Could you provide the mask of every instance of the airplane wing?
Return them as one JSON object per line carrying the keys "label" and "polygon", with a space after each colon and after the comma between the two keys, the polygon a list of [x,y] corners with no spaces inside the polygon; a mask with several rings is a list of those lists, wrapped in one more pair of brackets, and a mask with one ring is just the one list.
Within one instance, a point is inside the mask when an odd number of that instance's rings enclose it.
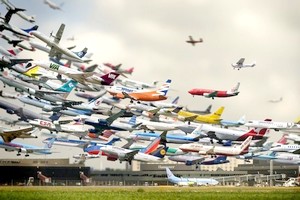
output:
{"label": "airplane wing", "polygon": [[56,34],[54,38],[55,38],[54,41],[54,42],[58,44],[60,41],[64,31],[65,26],[66,25],[62,23]]}
{"label": "airplane wing", "polygon": [[198,116],[199,115],[195,115],[187,117],[186,117],[182,120],[186,121],[190,121],[188,122],[193,121],[198,117]]}
{"label": "airplane wing", "polygon": [[296,150],[291,153],[296,154],[300,154],[300,149]]}
{"label": "airplane wing", "polygon": [[3,139],[4,142],[11,142],[13,139],[18,138],[30,138],[28,137],[36,138],[36,136],[31,136],[30,130],[31,132],[33,129],[33,127],[28,127],[30,128],[26,128],[17,130],[13,130],[3,131],[3,133],[0,133],[0,135]]}
{"label": "airplane wing", "polygon": [[206,94],[203,95],[208,98],[213,98],[217,96],[217,92],[219,91],[213,91],[213,92]]}
{"label": "airplane wing", "polygon": [[189,36],[189,40],[192,41],[194,41],[192,37],[193,36]]}
{"label": "airplane wing", "polygon": [[85,73],[80,72],[78,73],[66,73],[67,76],[73,79],[82,84],[87,85],[86,82],[86,78],[87,78],[95,74],[95,72],[83,72]]}
{"label": "airplane wing", "polygon": [[135,150],[130,152],[129,152],[125,154],[124,159],[125,160],[129,162],[130,164],[136,154],[140,151],[139,150]]}
{"label": "airplane wing", "polygon": [[245,58],[241,58],[237,63],[238,65],[242,65],[244,62]]}

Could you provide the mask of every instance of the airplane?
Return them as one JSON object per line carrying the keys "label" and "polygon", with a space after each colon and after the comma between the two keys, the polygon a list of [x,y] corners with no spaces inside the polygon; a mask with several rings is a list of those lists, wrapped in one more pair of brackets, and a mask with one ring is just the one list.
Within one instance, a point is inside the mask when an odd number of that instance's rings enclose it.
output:
{"label": "airplane", "polygon": [[39,114],[35,111],[30,110],[23,108],[25,107],[15,105],[8,102],[0,99],[0,108],[5,109],[7,113],[11,114],[15,114],[19,116],[19,120],[27,122],[31,119],[39,119],[51,121],[58,120],[61,115],[58,113],[53,113],[50,117],[46,117],[43,115]]}
{"label": "airplane", "polygon": [[242,144],[234,146],[226,147],[228,146],[205,145],[197,143],[182,144],[179,148],[180,149],[185,152],[197,152],[202,155],[216,155],[235,156],[240,155],[248,153],[248,151],[250,144],[252,140],[252,136],[249,136]]}
{"label": "airplane", "polygon": [[189,40],[185,41],[188,43],[192,44],[194,47],[196,43],[202,43],[203,41],[203,39],[201,38],[198,40],[194,40],[192,36],[189,36]]}
{"label": "airplane", "polygon": [[187,91],[194,96],[195,95],[201,95],[205,97],[214,99],[216,97],[228,97],[237,96],[239,93],[238,89],[240,84],[239,81],[231,90],[225,91],[218,90],[206,89],[201,89],[197,88]]}
{"label": "airplane", "polygon": [[284,99],[281,97],[278,99],[272,99],[267,102],[274,103],[278,103],[282,101]]}
{"label": "airplane", "polygon": [[166,95],[169,89],[171,82],[171,81],[172,80],[168,79],[165,84],[162,85],[162,86],[155,90],[138,90],[126,93],[128,92],[126,91],[116,91],[109,89],[106,90],[112,95],[112,96],[120,99],[127,98],[131,99],[131,103],[134,101],[132,100],[139,101],[158,101],[167,99],[167,97]]}
{"label": "airplane", "polygon": [[[175,133],[168,133],[166,136],[166,142],[169,143],[174,143],[179,144],[190,143],[199,141],[199,138],[206,137],[207,135],[202,133],[200,130],[201,126],[199,126],[190,134],[186,135],[186,134],[179,133],[173,132]],[[161,133],[149,132],[134,132],[130,135],[126,134],[126,136],[122,135],[121,134],[117,132],[115,135],[125,139],[134,139],[135,141],[139,140],[143,140],[152,141],[156,138],[160,136]],[[167,131],[163,131],[166,132],[167,134]]]}
{"label": "airplane", "polygon": [[242,58],[236,63],[231,64],[234,70],[236,67],[239,71],[241,68],[249,67],[253,67],[257,64],[255,62],[250,64],[244,64],[245,58]]}
{"label": "airplane", "polygon": [[264,120],[250,120],[246,123],[244,125],[248,127],[266,128],[275,130],[276,131],[287,131],[291,132],[295,131],[296,132],[300,130],[300,124],[298,124],[291,122],[277,122],[273,121],[270,119],[266,119]]}
{"label": "airplane", "polygon": [[125,148],[121,147],[113,146],[105,146],[100,148],[100,151],[104,152],[106,155],[108,160],[114,161],[118,159],[119,159],[121,163],[123,161],[128,161],[129,164],[131,164],[132,160],[135,160],[143,162],[159,162],[165,156],[167,147],[165,146],[162,147],[157,149],[157,148],[160,143],[162,139],[161,137],[158,137],[149,144],[145,149],[139,150],[129,150]]}
{"label": "airplane", "polygon": [[63,124],[67,122],[61,121],[54,121],[52,122],[44,120],[38,119],[33,119],[35,120],[30,120],[28,121],[31,125],[36,127],[40,129],[46,129],[50,131],[51,133],[56,132],[56,133],[60,132],[72,134],[80,137],[81,138],[87,134],[88,132],[86,129],[85,130],[81,124]]}
{"label": "airplane", "polygon": [[167,178],[168,180],[169,181],[179,186],[199,186],[216,185],[220,183],[216,180],[212,178],[187,178],[177,177],[172,173],[168,167],[166,167]]}
{"label": "airplane", "polygon": [[86,153],[83,153],[79,154],[73,155],[73,159],[74,157],[75,159],[80,161],[83,162],[86,160],[90,159],[99,158],[100,158],[100,155],[99,154],[97,155],[90,154]]}
{"label": "airplane", "polygon": [[18,151],[17,156],[20,156],[22,152],[23,153],[27,153],[25,154],[25,158],[29,156],[29,153],[40,154],[44,155],[45,154],[51,154],[52,152],[50,151],[55,138],[53,138],[48,142],[46,143],[44,147],[37,147],[32,145],[22,144],[20,143],[4,142],[1,137],[0,140],[0,148],[4,148],[6,152],[7,151]]}
{"label": "airplane", "polygon": [[292,164],[299,165],[300,163],[300,155],[298,154],[289,153],[285,152],[276,152],[270,151],[266,153],[259,153],[253,154],[250,156],[249,157],[250,159],[259,160],[272,160],[275,162],[286,164]]}
{"label": "airplane", "polygon": [[26,67],[27,68],[31,67],[32,66],[39,66],[45,69],[56,72],[59,74],[62,74],[68,76],[68,77],[73,79],[82,84],[85,85],[89,86],[89,84],[97,84],[104,85],[108,86],[113,84],[113,81],[120,75],[114,72],[111,72],[100,77],[99,75],[94,72],[85,72],[79,71],[75,69],[69,68],[52,62],[44,61],[32,61],[34,62],[29,62]]}
{"label": "airplane", "polygon": [[24,9],[16,8],[12,9],[9,9],[4,17],[5,18],[1,17],[3,20],[4,21],[0,22],[0,32],[4,31],[2,30],[7,30],[21,37],[30,38],[31,38],[31,35],[27,32],[31,31],[39,29],[38,28],[38,26],[36,25],[31,28],[27,29],[21,29],[13,25],[9,24],[10,21],[13,14],[16,14],[17,12],[24,11]]}
{"label": "airplane", "polygon": [[220,118],[224,110],[224,108],[223,106],[218,109],[212,114],[208,115],[199,115],[195,113],[185,111],[181,110],[177,113],[178,117],[179,120],[192,121],[203,123],[215,124],[219,124],[222,119]]}
{"label": "airplane", "polygon": [[48,6],[54,10],[63,10],[61,8],[64,4],[64,2],[63,2],[59,5],[58,5],[55,3],[49,0],[44,0],[44,4],[48,5]]}
{"label": "airplane", "polygon": [[82,55],[78,55],[73,52],[67,48],[61,46],[59,43],[63,34],[65,26],[65,24],[61,24],[61,25],[56,34],[54,37],[54,38],[53,42],[52,39],[46,36],[40,32],[36,30],[30,31],[30,35],[32,35],[47,44],[47,46],[51,47],[49,54],[49,57],[54,57],[61,54],[64,54],[69,57],[67,58],[70,60],[78,62],[84,62],[81,57],[84,55],[80,54]]}
{"label": "airplane", "polygon": [[[16,13],[16,14],[25,20],[32,23],[35,22],[35,16],[31,15],[31,16],[26,15],[24,12],[20,11]],[[5,4],[7,8],[7,9],[11,9],[13,10],[17,8],[12,4],[12,3],[7,0],[1,0],[2,4]]]}
{"label": "airplane", "polygon": [[[36,49],[43,51],[47,53],[48,53],[49,57],[50,60],[58,64],[66,66],[69,65],[69,66],[71,65],[71,61],[73,61],[72,64],[76,66],[80,66],[81,71],[84,71],[85,67],[82,67],[82,62],[89,62],[92,60],[88,58],[87,57],[87,48],[85,48],[82,50],[77,52],[73,51],[70,52],[72,52],[80,57],[82,61],[80,62],[74,62],[74,59],[71,57],[67,55],[60,52],[55,52],[55,56],[54,54],[53,57],[50,57],[51,47],[45,46],[44,45],[33,41],[29,41],[30,46],[35,50]],[[68,60],[68,62],[67,63],[63,63],[59,61],[62,59]],[[74,47],[68,47],[67,49],[71,50]]]}
{"label": "airplane", "polygon": [[158,81],[154,81],[150,84],[145,82],[137,81],[132,79],[124,78],[126,79],[118,80],[118,83],[124,86],[138,89],[152,89],[157,87],[157,85]]}
{"label": "airplane", "polygon": [[28,46],[22,43],[23,41],[24,40],[17,39],[5,34],[1,33],[0,36],[2,38],[8,42],[8,44],[12,44],[14,48],[15,47],[17,46],[19,47],[26,50],[30,51],[34,51],[34,48],[32,46]]}
{"label": "airplane", "polygon": [[178,104],[179,96],[175,97],[172,101],[172,102],[169,103],[167,102],[158,101],[154,102],[150,102],[150,105],[158,108],[174,108],[178,107]]}
{"label": "airplane", "polygon": [[191,110],[187,108],[187,105],[184,109],[184,110],[190,112],[201,115],[210,114],[211,114],[211,110],[212,106],[211,103],[206,109],[201,111],[197,110]]}
{"label": "airplane", "polygon": [[221,127],[226,127],[224,128],[233,127],[238,127],[244,125],[246,123],[245,119],[245,115],[243,115],[239,120],[235,121],[228,120],[222,119],[220,122]]}
{"label": "airplane", "polygon": [[270,151],[277,152],[287,152],[296,154],[300,154],[300,145],[296,144],[279,144],[274,147],[270,148]]}
{"label": "airplane", "polygon": [[179,155],[169,156],[168,159],[177,162],[181,162],[185,163],[186,166],[196,165],[196,170],[199,166],[200,165],[208,165],[221,164],[228,163],[227,156],[217,156],[216,158],[212,158],[199,155],[198,153],[190,152],[183,155]]}
{"label": "airplane", "polygon": [[285,138],[289,139],[290,140],[294,141],[294,143],[298,143],[299,145],[300,141],[300,136],[295,134],[290,134],[292,133],[288,134],[285,134]]}
{"label": "airplane", "polygon": [[124,74],[128,74],[131,75],[133,73],[134,69],[133,67],[126,69],[119,68],[121,67],[121,64],[117,65],[113,65],[109,63],[102,63],[106,66],[110,68],[108,69],[99,68],[100,70],[101,71],[105,73],[111,72],[113,71],[117,73],[118,73],[126,78],[128,77]]}
{"label": "airplane", "polygon": [[37,138],[37,136],[33,134],[32,133],[36,130],[32,127],[27,127],[19,129],[15,129],[5,130],[1,127],[0,128],[0,136],[1,136],[3,141],[7,143],[12,141],[13,139],[18,138]]}

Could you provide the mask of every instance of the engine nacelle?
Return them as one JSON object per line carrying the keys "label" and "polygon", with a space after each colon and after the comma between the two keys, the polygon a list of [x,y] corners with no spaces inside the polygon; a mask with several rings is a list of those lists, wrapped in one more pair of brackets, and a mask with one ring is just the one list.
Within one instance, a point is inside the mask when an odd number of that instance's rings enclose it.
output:
{"label": "engine nacelle", "polygon": [[52,110],[52,106],[46,105],[41,109],[46,112],[51,112]]}
{"label": "engine nacelle", "polygon": [[34,95],[36,92],[34,89],[30,88],[26,89],[28,90],[28,93]]}
{"label": "engine nacelle", "polygon": [[5,111],[10,114],[15,114],[14,110],[9,110],[11,109]]}
{"label": "engine nacelle", "polygon": [[27,150],[25,148],[21,148],[19,151],[19,152],[26,153],[27,153]]}

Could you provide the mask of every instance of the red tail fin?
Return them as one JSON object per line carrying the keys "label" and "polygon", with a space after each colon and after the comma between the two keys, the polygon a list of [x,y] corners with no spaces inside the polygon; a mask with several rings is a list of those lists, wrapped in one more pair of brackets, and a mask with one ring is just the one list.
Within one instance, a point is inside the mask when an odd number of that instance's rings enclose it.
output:
{"label": "red tail fin", "polygon": [[114,80],[118,78],[117,77],[121,74],[119,74],[115,72],[110,72],[100,77],[103,79],[103,80],[101,84],[104,85],[111,85]]}
{"label": "red tail fin", "polygon": [[132,68],[126,69],[126,73],[127,72],[130,74],[132,74],[133,70],[134,72],[134,67],[130,67]]}
{"label": "red tail fin", "polygon": [[279,139],[277,143],[283,144],[287,144],[287,138],[285,136],[288,134],[283,134],[283,136]]}

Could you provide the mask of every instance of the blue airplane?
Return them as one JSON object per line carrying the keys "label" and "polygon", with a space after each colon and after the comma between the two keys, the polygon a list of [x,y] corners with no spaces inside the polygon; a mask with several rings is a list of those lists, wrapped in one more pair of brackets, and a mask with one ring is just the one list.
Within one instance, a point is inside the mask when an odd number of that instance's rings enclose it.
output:
{"label": "blue airplane", "polygon": [[217,185],[219,182],[216,180],[212,178],[182,178],[177,177],[172,173],[168,167],[166,167],[166,171],[168,180],[169,181],[173,183],[178,185],[179,186],[192,186],[197,185],[195,186],[200,186],[205,185],[203,186],[212,185]]}
{"label": "blue airplane", "polygon": [[51,138],[45,145],[44,147],[39,147],[31,145],[20,143],[4,142],[2,138],[0,138],[0,148],[4,148],[7,151],[18,151],[17,156],[20,156],[22,152],[23,153],[27,153],[25,155],[25,157],[29,157],[29,153],[40,154],[49,154],[53,153],[49,150],[53,147],[52,146],[55,139],[56,138]]}

